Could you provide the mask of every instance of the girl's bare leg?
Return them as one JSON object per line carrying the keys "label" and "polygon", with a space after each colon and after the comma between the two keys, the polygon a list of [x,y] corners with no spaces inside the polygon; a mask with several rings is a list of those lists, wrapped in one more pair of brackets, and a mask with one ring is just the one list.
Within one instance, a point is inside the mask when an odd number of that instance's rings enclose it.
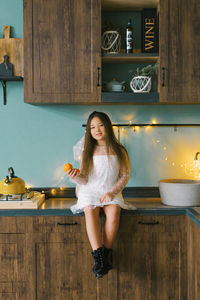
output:
{"label": "girl's bare leg", "polygon": [[98,207],[94,209],[86,209],[84,210],[86,223],[86,228],[88,236],[92,249],[93,250],[95,250],[102,246],[102,238],[100,222],[99,217],[100,208]]}
{"label": "girl's bare leg", "polygon": [[106,248],[111,248],[115,239],[118,229],[119,225],[120,215],[121,208],[119,206],[115,205],[106,205],[103,207],[106,218],[106,219],[104,227],[104,234],[103,238],[104,244]]}

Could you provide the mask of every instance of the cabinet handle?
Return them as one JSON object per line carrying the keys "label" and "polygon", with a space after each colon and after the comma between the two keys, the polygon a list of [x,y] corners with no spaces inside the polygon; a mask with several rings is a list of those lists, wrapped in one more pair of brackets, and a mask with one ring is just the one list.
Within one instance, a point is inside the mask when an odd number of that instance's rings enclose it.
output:
{"label": "cabinet handle", "polygon": [[143,221],[139,221],[138,224],[143,225],[156,225],[160,223],[157,221],[147,222]]}
{"label": "cabinet handle", "polygon": [[78,225],[78,223],[77,222],[67,223],[63,223],[57,222],[56,225],[59,226],[71,226]]}
{"label": "cabinet handle", "polygon": [[166,86],[165,85],[165,69],[166,68],[162,67],[162,87]]}
{"label": "cabinet handle", "polygon": [[100,67],[97,67],[97,87],[101,86],[100,85],[99,80],[100,82]]}

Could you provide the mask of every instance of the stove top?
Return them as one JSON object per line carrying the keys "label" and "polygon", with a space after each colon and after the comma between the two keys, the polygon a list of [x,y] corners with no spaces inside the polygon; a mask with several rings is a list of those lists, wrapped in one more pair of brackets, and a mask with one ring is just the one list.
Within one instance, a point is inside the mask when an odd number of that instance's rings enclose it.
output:
{"label": "stove top", "polygon": [[6,195],[0,194],[0,201],[32,201],[35,197],[36,196],[40,193],[32,191],[31,192],[23,193],[25,194],[20,194]]}
{"label": "stove top", "polygon": [[45,200],[45,194],[36,191],[32,191],[29,193],[22,194],[8,195],[4,195],[0,194],[0,209],[38,209],[40,206]]}

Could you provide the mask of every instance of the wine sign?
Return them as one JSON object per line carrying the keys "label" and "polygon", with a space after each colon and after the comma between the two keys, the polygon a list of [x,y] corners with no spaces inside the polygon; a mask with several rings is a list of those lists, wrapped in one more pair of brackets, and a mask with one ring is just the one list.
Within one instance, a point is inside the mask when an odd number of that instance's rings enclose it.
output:
{"label": "wine sign", "polygon": [[157,10],[155,9],[144,9],[142,12],[142,52],[147,53],[157,53],[158,51],[158,42],[159,44],[158,37],[158,19]]}

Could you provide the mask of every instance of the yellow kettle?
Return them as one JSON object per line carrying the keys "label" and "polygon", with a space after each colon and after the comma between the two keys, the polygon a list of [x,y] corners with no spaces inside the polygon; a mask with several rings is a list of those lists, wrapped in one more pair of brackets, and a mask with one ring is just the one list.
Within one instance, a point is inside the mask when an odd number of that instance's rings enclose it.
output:
{"label": "yellow kettle", "polygon": [[25,184],[24,180],[16,176],[15,177],[14,171],[12,167],[11,166],[8,170],[8,172],[9,176],[7,176],[2,180],[0,182],[0,194],[7,195],[20,194],[24,194],[25,192]]}

